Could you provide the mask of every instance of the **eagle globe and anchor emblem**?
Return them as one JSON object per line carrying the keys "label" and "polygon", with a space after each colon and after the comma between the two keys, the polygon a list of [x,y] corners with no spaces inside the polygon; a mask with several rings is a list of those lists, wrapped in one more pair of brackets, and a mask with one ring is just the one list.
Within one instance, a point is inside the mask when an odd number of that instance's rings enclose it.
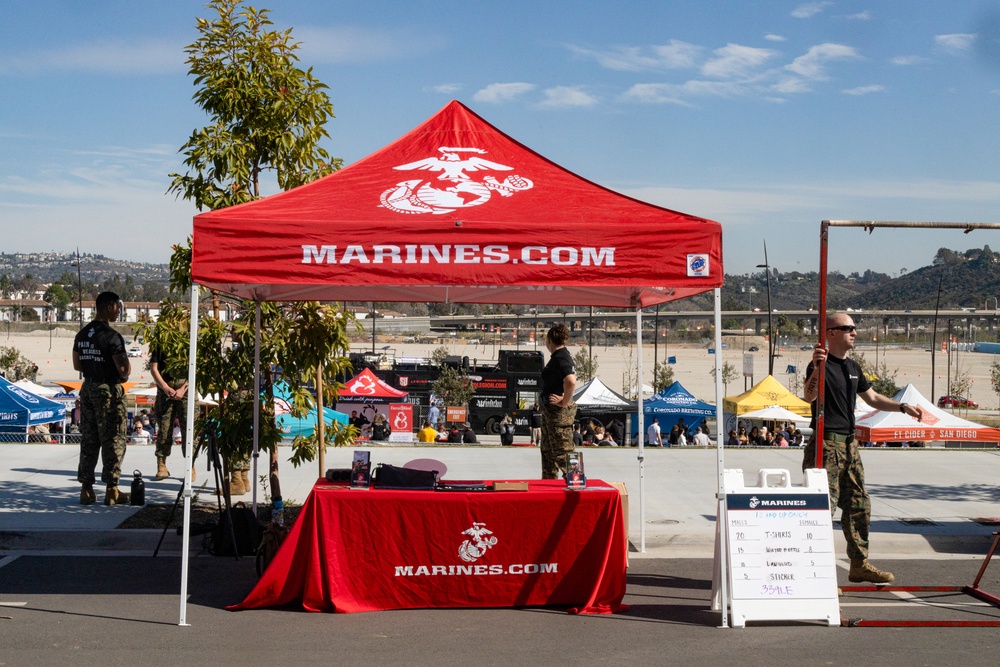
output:
{"label": "eagle globe and anchor emblem", "polygon": [[[479,148],[455,147],[439,147],[440,155],[397,166],[392,169],[403,171],[417,170],[441,172],[436,180],[452,184],[446,185],[425,179],[413,179],[400,182],[382,193],[380,199],[382,206],[395,212],[407,214],[445,214],[463,208],[481,205],[490,200],[495,191],[503,197],[510,197],[516,192],[531,189],[534,182],[515,174],[507,176],[502,182],[492,175],[486,175],[480,180],[473,180],[468,173],[491,171],[513,171],[512,167],[482,158],[488,152]],[[470,158],[464,155],[469,153],[476,154]]]}
{"label": "eagle globe and anchor emblem", "polygon": [[463,541],[458,550],[458,554],[461,559],[466,562],[474,562],[484,555],[488,550],[497,544],[498,540],[493,534],[493,532],[486,528],[484,522],[474,522],[472,527],[462,532],[463,535],[468,535],[470,538]]}

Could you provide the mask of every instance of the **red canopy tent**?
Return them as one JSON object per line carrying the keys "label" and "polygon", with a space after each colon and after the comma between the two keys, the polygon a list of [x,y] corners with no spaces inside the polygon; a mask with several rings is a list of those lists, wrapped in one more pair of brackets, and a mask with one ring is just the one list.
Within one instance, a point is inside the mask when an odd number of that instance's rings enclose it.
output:
{"label": "red canopy tent", "polygon": [[[721,349],[719,288],[723,282],[721,224],[645,203],[603,188],[559,166],[498,130],[456,100],[451,102],[428,120],[393,143],[346,168],[304,186],[245,204],[200,214],[194,218],[192,278],[199,285],[256,301],[383,301],[605,306],[636,309],[637,333],[641,341],[641,308],[715,289],[716,349]],[[192,360],[196,360],[196,319],[192,318]],[[642,521],[642,445],[640,440],[640,525]],[[192,312],[197,312],[198,289],[192,290]],[[717,404],[722,405],[721,381],[717,387]],[[640,378],[643,364],[640,345],[638,359]]]}
{"label": "red canopy tent", "polygon": [[396,389],[379,378],[369,369],[365,368],[357,375],[346,382],[338,397],[338,403],[363,403],[376,402],[380,403],[395,402],[400,402],[408,396],[408,392]]}
{"label": "red canopy tent", "polygon": [[195,283],[254,300],[325,300],[580,305],[643,307],[693,295],[723,284],[721,225],[715,222],[651,205],[607,190],[555,164],[497,130],[456,100],[411,132],[353,165],[302,187],[239,206],[204,213],[195,217],[192,274]]}

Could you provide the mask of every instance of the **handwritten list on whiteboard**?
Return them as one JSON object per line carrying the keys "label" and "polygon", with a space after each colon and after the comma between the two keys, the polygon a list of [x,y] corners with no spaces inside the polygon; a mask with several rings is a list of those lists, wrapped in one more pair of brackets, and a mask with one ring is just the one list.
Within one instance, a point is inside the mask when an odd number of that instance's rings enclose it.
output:
{"label": "handwritten list on whiteboard", "polygon": [[783,599],[789,600],[836,597],[836,569],[829,498],[825,493],[784,494],[726,494],[728,540],[732,581],[732,598],[748,600]]}

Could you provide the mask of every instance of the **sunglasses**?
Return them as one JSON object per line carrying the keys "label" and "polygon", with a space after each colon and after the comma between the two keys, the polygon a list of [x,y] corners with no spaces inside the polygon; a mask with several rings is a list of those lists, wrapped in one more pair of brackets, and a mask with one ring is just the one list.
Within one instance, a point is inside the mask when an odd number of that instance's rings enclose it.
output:
{"label": "sunglasses", "polygon": [[855,325],[843,325],[841,326],[831,327],[826,330],[830,331],[856,332],[857,328]]}

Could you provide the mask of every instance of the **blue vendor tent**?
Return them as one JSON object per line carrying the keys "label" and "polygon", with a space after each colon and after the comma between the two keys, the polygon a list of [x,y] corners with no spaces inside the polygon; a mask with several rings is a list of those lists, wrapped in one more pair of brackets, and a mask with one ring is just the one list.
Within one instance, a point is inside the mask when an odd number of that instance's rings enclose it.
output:
{"label": "blue vendor tent", "polygon": [[24,432],[26,442],[28,426],[61,421],[65,419],[66,409],[64,404],[39,396],[0,378],[0,433]]}
{"label": "blue vendor tent", "polygon": [[[277,425],[286,438],[294,438],[298,436],[308,437],[312,435],[317,425],[317,410],[314,405],[304,417],[295,417],[290,412],[290,393],[287,385],[283,382],[276,382],[273,386],[273,390]],[[324,407],[324,416],[327,428],[331,426],[336,422],[346,426],[348,422],[348,415],[330,408]]]}
{"label": "blue vendor tent", "polygon": [[716,414],[716,407],[698,399],[685,389],[680,382],[675,382],[643,403],[643,433],[648,427],[653,417],[657,417],[662,431],[667,433],[679,419],[683,418],[685,424],[691,431],[699,425],[703,419],[713,418]]}

